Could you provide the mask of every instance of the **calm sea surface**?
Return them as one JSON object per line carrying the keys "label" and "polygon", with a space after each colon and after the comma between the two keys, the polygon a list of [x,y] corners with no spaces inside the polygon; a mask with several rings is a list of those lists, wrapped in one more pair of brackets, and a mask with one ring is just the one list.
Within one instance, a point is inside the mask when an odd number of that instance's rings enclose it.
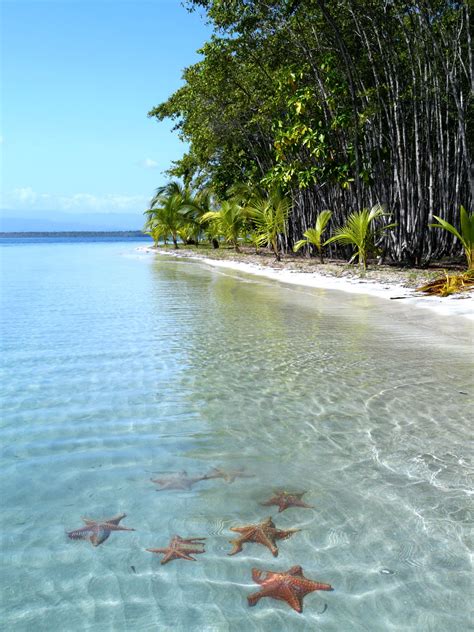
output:
{"label": "calm sea surface", "polygon": [[[473,470],[470,429],[473,408],[472,322],[458,318],[454,321],[394,302],[335,292],[301,289],[137,251],[138,242],[73,240],[2,240],[2,414],[1,504],[3,569],[0,578],[3,630],[43,632],[107,631],[278,632],[317,630],[340,632],[371,631],[455,632],[472,629],[472,578],[469,554],[474,540],[469,501]],[[300,563],[307,577],[333,585],[334,592],[315,592],[305,597],[303,615],[282,602],[265,598],[249,609],[246,596],[257,590],[250,569],[283,570]],[[260,544],[245,544],[242,553],[229,558],[231,527],[258,522],[271,515],[277,527],[302,529],[288,540],[280,540],[278,559]],[[254,478],[204,480],[185,491],[158,491],[149,478],[185,470],[193,477],[217,468],[243,469]],[[123,524],[137,531],[114,533],[100,546],[68,539],[65,532],[82,527],[81,517],[106,518],[126,512]],[[166,565],[145,548],[165,547],[172,535],[207,538],[206,552],[195,561],[175,560]],[[265,507],[259,505],[280,488],[307,492],[304,498],[314,509]]]}

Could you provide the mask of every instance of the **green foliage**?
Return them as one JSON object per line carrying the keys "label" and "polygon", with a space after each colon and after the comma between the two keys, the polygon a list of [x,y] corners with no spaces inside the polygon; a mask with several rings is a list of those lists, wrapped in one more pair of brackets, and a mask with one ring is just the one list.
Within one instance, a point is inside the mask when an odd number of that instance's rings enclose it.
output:
{"label": "green foliage", "polygon": [[376,250],[376,238],[384,231],[392,228],[397,224],[391,224],[383,226],[377,230],[373,226],[374,221],[381,218],[385,215],[383,208],[379,205],[375,205],[372,209],[364,209],[361,211],[350,214],[344,226],[337,228],[334,235],[323,244],[325,245],[336,242],[342,245],[351,245],[355,247],[356,251],[350,261],[351,262],[357,257],[360,264],[366,269],[368,255]]}
{"label": "green foliage", "polygon": [[[471,36],[469,29],[469,3],[449,0],[366,0],[362,2],[344,0],[184,0],[190,10],[203,10],[214,32],[199,52],[200,60],[183,71],[183,85],[165,101],[148,112],[159,121],[170,120],[187,149],[182,158],[172,164],[169,173],[195,189],[211,187],[218,197],[227,200],[229,188],[240,182],[252,189],[280,187],[293,201],[288,234],[293,236],[301,226],[310,226],[314,213],[330,206],[335,224],[344,225],[348,209],[362,209],[365,200],[387,200],[398,226],[397,239],[387,240],[387,253],[393,259],[418,263],[453,252],[453,241],[445,231],[424,232],[425,218],[438,208],[448,209],[444,220],[456,224],[453,212],[463,200],[472,203],[474,186],[469,170],[472,163],[472,144],[467,131],[472,120]],[[185,219],[197,222],[208,234],[212,224],[201,223],[199,213],[187,209]],[[250,199],[238,198],[239,205],[246,207]],[[217,212],[216,205],[200,213]]]}
{"label": "green foliage", "polygon": [[468,270],[474,269],[474,213],[468,213],[462,204],[460,210],[460,219],[461,233],[450,223],[435,215],[433,216],[438,222],[438,224],[431,224],[431,226],[441,228],[449,232],[459,239],[464,249],[467,260]]}
{"label": "green foliage", "polygon": [[329,221],[332,214],[331,210],[323,210],[317,217],[315,227],[307,230],[304,234],[305,239],[300,240],[295,243],[293,250],[296,252],[304,246],[306,246],[310,244],[316,247],[320,256],[321,263],[324,263],[321,240],[322,235]]}
{"label": "green foliage", "polygon": [[191,217],[186,218],[186,209],[192,202],[192,190],[188,187],[183,187],[178,181],[173,181],[157,190],[150,203],[150,208],[145,213],[147,217],[144,230],[153,236],[156,244],[161,237],[166,241],[171,236],[176,250],[178,246],[178,235],[186,244],[187,240],[197,241],[201,226]]}
{"label": "green foliage", "polygon": [[213,228],[218,236],[222,236],[226,242],[232,244],[237,252],[239,252],[239,240],[244,234],[246,226],[247,214],[244,208],[233,199],[222,202],[219,210],[215,211],[210,211],[204,214],[200,220],[202,224],[209,223]]}
{"label": "green foliage", "polygon": [[271,247],[277,260],[281,260],[278,244],[278,236],[285,232],[286,224],[291,206],[291,201],[283,196],[279,189],[273,188],[266,194],[255,193],[250,199],[247,210],[255,226],[255,231],[256,235],[255,240],[259,245],[267,245]]}

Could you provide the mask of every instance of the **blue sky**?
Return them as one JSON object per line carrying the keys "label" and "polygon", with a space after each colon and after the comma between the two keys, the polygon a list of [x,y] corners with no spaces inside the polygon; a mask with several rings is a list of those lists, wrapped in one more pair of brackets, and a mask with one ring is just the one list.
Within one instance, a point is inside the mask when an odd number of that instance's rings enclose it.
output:
{"label": "blue sky", "polygon": [[62,213],[78,219],[121,213],[126,225],[131,213],[136,215],[141,226],[141,214],[156,187],[165,181],[164,170],[182,154],[184,147],[170,130],[170,124],[147,119],[147,112],[181,85],[182,69],[198,60],[197,50],[210,35],[210,29],[198,13],[188,13],[178,0],[48,0],[2,0],[2,91],[0,124],[2,171],[0,203],[5,216],[51,219]]}

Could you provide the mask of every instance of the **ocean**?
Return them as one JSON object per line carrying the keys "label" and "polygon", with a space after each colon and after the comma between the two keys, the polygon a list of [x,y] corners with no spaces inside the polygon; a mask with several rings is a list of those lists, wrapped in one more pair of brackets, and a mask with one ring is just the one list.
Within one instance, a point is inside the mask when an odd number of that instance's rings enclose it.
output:
{"label": "ocean", "polygon": [[[0,576],[2,629],[18,632],[143,631],[176,632],[423,631],[468,630],[472,624],[472,566],[472,454],[473,367],[472,322],[366,296],[290,286],[192,261],[144,253],[139,239],[1,239],[2,335],[1,517],[3,570]],[[301,615],[283,601],[264,597],[251,609],[246,598],[260,589],[252,578],[252,568],[281,573],[299,564],[307,578],[332,585],[333,592],[315,591],[304,597]],[[260,523],[271,516],[278,530],[299,529],[290,538],[277,540],[278,557],[262,544],[244,543],[242,552],[229,557],[236,534],[230,528]],[[66,534],[85,526],[82,517],[101,522],[126,513],[120,524],[135,531],[113,531],[99,547]],[[205,538],[205,553],[160,565],[163,556],[145,549],[166,547],[172,537]],[[279,491],[301,494],[308,507],[279,508],[263,504]]]}

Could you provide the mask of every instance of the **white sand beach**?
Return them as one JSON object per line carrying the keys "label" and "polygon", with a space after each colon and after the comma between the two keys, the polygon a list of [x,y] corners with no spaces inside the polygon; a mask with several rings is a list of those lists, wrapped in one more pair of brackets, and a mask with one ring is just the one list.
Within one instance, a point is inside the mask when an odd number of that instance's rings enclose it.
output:
{"label": "white sand beach", "polygon": [[151,247],[140,247],[139,250],[160,256],[171,256],[197,260],[209,266],[257,275],[280,282],[308,287],[342,291],[357,294],[365,294],[388,300],[403,300],[404,304],[409,304],[419,308],[428,309],[445,316],[457,316],[469,319],[474,321],[474,292],[471,291],[445,297],[423,295],[412,288],[390,281],[380,282],[364,278],[354,277],[339,277],[314,271],[303,272],[289,269],[279,269],[250,262],[214,259],[194,252],[184,251],[161,250]]}

